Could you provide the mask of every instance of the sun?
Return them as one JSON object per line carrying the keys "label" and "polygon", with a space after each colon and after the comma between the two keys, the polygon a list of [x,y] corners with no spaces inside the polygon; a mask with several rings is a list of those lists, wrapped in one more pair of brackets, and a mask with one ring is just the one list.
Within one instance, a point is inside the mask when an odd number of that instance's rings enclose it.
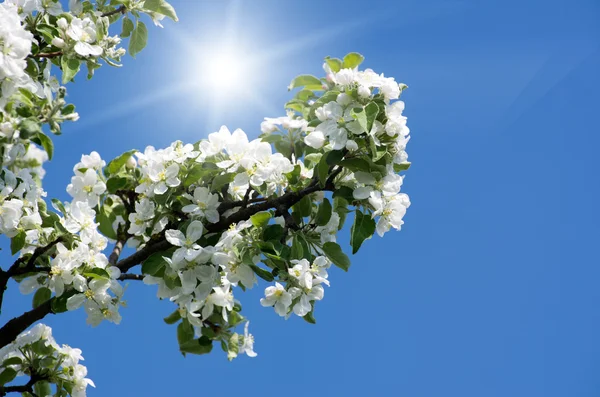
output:
{"label": "sun", "polygon": [[218,97],[231,94],[235,91],[238,91],[249,83],[248,79],[251,74],[249,62],[244,62],[245,57],[239,49],[231,47],[212,51],[204,55],[200,62],[199,74],[200,83],[214,93]]}

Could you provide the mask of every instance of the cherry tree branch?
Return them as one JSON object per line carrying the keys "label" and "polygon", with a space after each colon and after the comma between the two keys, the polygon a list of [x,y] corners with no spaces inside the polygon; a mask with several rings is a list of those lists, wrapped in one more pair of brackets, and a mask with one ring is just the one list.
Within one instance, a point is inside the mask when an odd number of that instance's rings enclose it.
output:
{"label": "cherry tree branch", "polygon": [[101,14],[102,17],[106,17],[114,15],[119,13],[124,14],[126,13],[126,6],[124,5],[122,5],[116,9],[112,11]]}
{"label": "cherry tree branch", "polygon": [[9,279],[15,276],[38,271],[46,271],[49,269],[35,267],[35,263],[37,259],[63,240],[62,236],[57,238],[46,246],[36,248],[27,261],[24,267],[20,267],[25,261],[25,257],[21,257],[15,261],[7,271],[0,270],[0,314],[2,309],[3,295]]}
{"label": "cherry tree branch", "polygon": [[[333,181],[343,168],[340,167],[331,173],[324,186],[321,186],[315,177],[308,186],[298,192],[289,191],[279,197],[263,200],[254,205],[243,208],[236,212],[225,218],[221,218],[219,222],[207,225],[206,230],[210,233],[220,232],[226,230],[231,225],[248,219],[253,215],[259,212],[271,209],[277,209],[278,211],[287,210],[307,195],[319,191],[333,191],[335,188]],[[164,237],[159,240],[150,244],[128,257],[118,262],[117,266],[122,272],[126,272],[131,268],[141,263],[151,255],[156,252],[160,252],[169,248],[171,245]],[[239,207],[243,205],[243,201],[238,202],[228,202],[227,206],[219,205],[219,211],[221,214],[227,210],[233,208],[239,203]]]}
{"label": "cherry tree branch", "polygon": [[124,273],[117,279],[121,281],[127,280],[131,280],[142,281],[144,277],[145,276],[138,274]]}
{"label": "cherry tree branch", "polygon": [[121,253],[126,240],[120,239],[116,242],[116,243],[109,257],[109,263],[114,266],[117,262]]}
{"label": "cherry tree branch", "polygon": [[39,320],[52,313],[52,302],[57,298],[52,298],[37,307],[23,314],[8,321],[0,330],[0,349],[14,341],[18,335]]}

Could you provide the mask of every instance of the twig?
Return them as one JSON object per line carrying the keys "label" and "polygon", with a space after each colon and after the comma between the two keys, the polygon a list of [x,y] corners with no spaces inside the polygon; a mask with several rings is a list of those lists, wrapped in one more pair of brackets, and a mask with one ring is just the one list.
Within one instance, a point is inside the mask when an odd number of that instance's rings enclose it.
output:
{"label": "twig", "polygon": [[114,15],[120,13],[125,14],[126,12],[126,6],[122,5],[116,9],[112,11],[101,14],[101,17],[106,17]]}
{"label": "twig", "polygon": [[121,281],[127,280],[131,280],[142,281],[144,277],[145,276],[138,274],[124,273],[117,279]]}
{"label": "twig", "polygon": [[109,263],[113,265],[117,265],[116,264],[122,251],[125,241],[126,240],[120,239],[116,242],[116,243],[109,257]]}

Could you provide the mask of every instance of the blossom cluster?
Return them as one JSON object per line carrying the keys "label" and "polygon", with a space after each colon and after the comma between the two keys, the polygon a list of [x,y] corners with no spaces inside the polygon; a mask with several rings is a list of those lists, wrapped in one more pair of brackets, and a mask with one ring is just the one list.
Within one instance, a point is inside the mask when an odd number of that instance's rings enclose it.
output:
{"label": "blossom cluster", "polygon": [[80,162],[74,166],[74,175],[66,190],[74,199],[69,203],[54,202],[54,207],[64,215],[57,218],[65,234],[53,236],[57,239],[55,256],[50,260],[50,272],[42,272],[27,278],[20,283],[21,292],[27,294],[36,291],[40,288],[48,288],[57,298],[67,294],[66,310],[74,310],[83,306],[88,316],[87,322],[92,325],[97,325],[105,319],[118,324],[122,318],[118,311],[123,293],[123,288],[117,280],[121,273],[117,267],[110,265],[103,251],[108,246],[108,240],[98,231],[96,219],[97,214],[95,210],[100,202],[100,197],[106,188],[100,172],[105,163],[95,151],[88,155],[83,155]]}
{"label": "blossom cluster", "polygon": [[0,349],[0,372],[5,380],[19,376],[35,374],[47,384],[52,383],[57,384],[57,392],[68,391],[74,397],[85,397],[88,385],[95,387],[93,381],[87,378],[87,368],[79,362],[83,360],[81,350],[65,345],[59,346],[53,338],[51,328],[43,324],[37,324],[31,329],[20,334],[16,340]]}

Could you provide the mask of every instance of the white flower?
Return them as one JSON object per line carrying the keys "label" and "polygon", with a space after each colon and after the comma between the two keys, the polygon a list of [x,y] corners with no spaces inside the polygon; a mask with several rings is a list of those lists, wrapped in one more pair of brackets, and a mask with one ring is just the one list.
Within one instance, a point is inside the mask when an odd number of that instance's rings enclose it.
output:
{"label": "white flower", "polygon": [[201,238],[204,231],[204,227],[201,221],[192,221],[187,227],[185,236],[180,230],[167,230],[165,236],[168,242],[175,246],[180,247],[173,253],[172,258],[173,265],[177,268],[180,264],[184,264],[184,260],[193,261],[201,252],[201,247],[195,242]]}
{"label": "white flower", "polygon": [[204,217],[211,223],[215,223],[219,221],[219,214],[217,210],[219,203],[218,194],[210,194],[210,190],[205,187],[195,187],[193,198],[190,194],[184,194],[184,197],[190,199],[193,203],[183,207],[182,211],[186,213],[190,213],[195,216]]}
{"label": "white flower", "polygon": [[288,315],[289,308],[292,302],[292,296],[285,289],[280,283],[276,282],[275,286],[270,286],[265,289],[265,298],[261,298],[260,302],[262,306],[267,307],[274,306],[275,312],[282,317]]}
{"label": "white flower", "polygon": [[313,277],[310,271],[310,263],[305,258],[300,260],[292,260],[291,263],[295,265],[292,268],[288,269],[288,273],[297,280],[300,286],[308,289],[312,288]]}
{"label": "white flower", "polygon": [[338,85],[342,87],[348,87],[355,83],[357,75],[353,69],[345,68],[334,74],[333,81]]}
{"label": "white flower", "polygon": [[32,33],[28,31],[22,26],[17,7],[10,4],[0,4],[0,84],[5,78],[13,79],[17,79],[25,76],[26,58],[30,53],[33,37]]}
{"label": "white flower", "polygon": [[377,181],[373,175],[362,171],[356,171],[354,175],[357,182],[364,185],[356,188],[353,192],[353,197],[358,200],[366,199],[370,197],[372,192],[377,191],[381,192],[385,196],[391,196],[396,195],[400,191],[403,181],[402,176],[391,172],[379,181]]}
{"label": "white flower", "polygon": [[77,18],[73,18],[69,26],[66,31],[67,35],[76,42],[74,49],[80,55],[86,57],[91,55],[94,56],[101,56],[103,51],[101,47],[95,44],[96,40],[96,27],[93,21],[88,18],[81,19]]}
{"label": "white flower", "polygon": [[244,333],[243,342],[240,347],[240,351],[241,353],[245,353],[250,357],[255,357],[258,355],[257,354],[253,349],[254,342],[254,338],[252,334],[250,334],[248,330],[249,326],[249,322],[246,322],[244,329]]}
{"label": "white flower", "polygon": [[402,224],[404,223],[402,219],[406,212],[406,209],[411,205],[407,195],[401,193],[397,195],[389,197],[384,196],[377,192],[372,192],[369,202],[375,210],[372,215],[373,218],[379,216],[376,227],[376,230],[379,236],[383,236],[392,227],[398,230],[400,230]]}
{"label": "white flower", "polygon": [[400,95],[400,90],[399,85],[394,78],[385,78],[382,74],[381,79],[382,79],[381,84],[379,88],[380,92],[384,95],[384,99],[388,102],[392,99],[398,99]]}
{"label": "white flower", "polygon": [[73,278],[73,287],[81,293],[71,296],[67,301],[66,306],[69,311],[75,310],[85,303],[88,302],[93,302],[100,306],[105,306],[110,302],[111,298],[107,291],[110,286],[110,281],[102,279],[93,279],[88,284],[83,276],[78,275]]}
{"label": "white flower", "polygon": [[85,201],[92,207],[98,205],[99,196],[106,191],[106,185],[99,179],[96,170],[89,168],[83,174],[79,173],[71,178],[71,183],[67,187],[67,191],[74,199],[74,201]]}
{"label": "white flower", "polygon": [[315,114],[320,121],[333,120],[338,121],[343,115],[343,110],[341,106],[335,101],[331,101],[323,106],[316,109]]}
{"label": "white flower", "polygon": [[290,288],[290,292],[294,298],[300,296],[300,300],[294,305],[293,310],[295,314],[302,317],[309,313],[312,309],[311,301],[320,300],[324,297],[324,289],[321,284],[317,284],[312,287],[307,293],[295,287]]}
{"label": "white flower", "polygon": [[319,149],[322,148],[325,142],[325,137],[323,132],[321,131],[313,131],[304,138],[304,142],[309,146],[315,149]]}
{"label": "white flower", "polygon": [[179,169],[178,164],[174,163],[165,168],[165,163],[154,162],[151,166],[148,173],[150,179],[154,184],[153,193],[160,195],[166,193],[169,187],[177,187],[181,183],[178,177]]}

